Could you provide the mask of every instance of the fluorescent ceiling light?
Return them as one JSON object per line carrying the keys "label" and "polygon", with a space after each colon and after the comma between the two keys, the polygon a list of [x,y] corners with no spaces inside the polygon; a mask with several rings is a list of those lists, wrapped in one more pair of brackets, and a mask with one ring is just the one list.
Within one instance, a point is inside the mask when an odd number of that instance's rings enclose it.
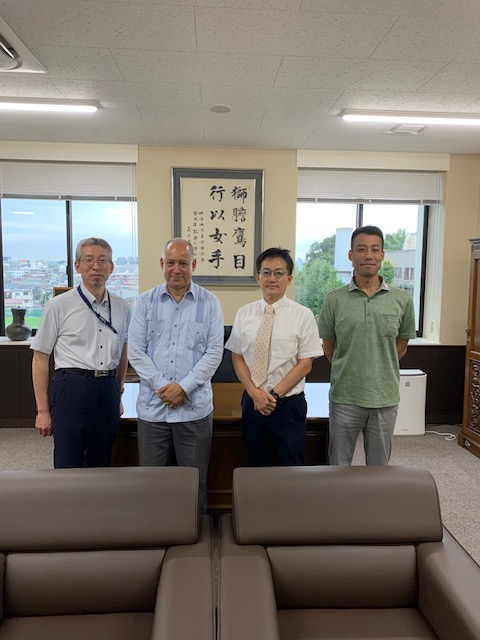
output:
{"label": "fluorescent ceiling light", "polygon": [[6,98],[0,97],[0,110],[17,111],[50,112],[77,113],[93,113],[97,111],[100,105],[96,101],[78,100],[52,100],[48,99],[18,98]]}
{"label": "fluorescent ceiling light", "polygon": [[480,126],[480,114],[457,114],[435,113],[425,113],[384,111],[351,110],[347,109],[340,114],[345,121],[355,122],[402,124],[429,125],[430,124],[464,126]]}

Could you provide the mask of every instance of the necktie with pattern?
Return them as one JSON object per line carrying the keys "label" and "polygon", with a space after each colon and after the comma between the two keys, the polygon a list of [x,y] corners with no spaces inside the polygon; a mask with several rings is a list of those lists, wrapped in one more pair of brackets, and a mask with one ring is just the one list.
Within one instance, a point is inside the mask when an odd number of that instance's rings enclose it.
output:
{"label": "necktie with pattern", "polygon": [[251,377],[254,384],[258,387],[266,381],[269,361],[269,353],[272,329],[274,309],[272,305],[267,304],[264,311],[264,315],[257,334],[254,350],[253,360],[251,368]]}

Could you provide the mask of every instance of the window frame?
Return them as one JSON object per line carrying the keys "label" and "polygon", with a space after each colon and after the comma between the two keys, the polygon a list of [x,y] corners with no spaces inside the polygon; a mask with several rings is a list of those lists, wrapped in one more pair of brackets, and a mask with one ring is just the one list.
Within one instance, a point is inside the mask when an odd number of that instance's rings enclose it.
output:
{"label": "window frame", "polygon": [[[75,253],[76,247],[73,246],[73,202],[81,200],[98,202],[102,201],[117,202],[137,203],[137,197],[115,197],[76,196],[74,197],[65,197],[59,198],[65,202],[66,255],[66,263],[67,287],[74,287],[74,274]],[[0,256],[2,267],[0,271],[0,336],[4,337],[6,335],[5,306],[5,284],[4,271],[3,240],[3,202],[5,199],[12,200],[41,200],[50,201],[55,198],[50,197],[29,195],[25,196],[18,195],[12,196],[5,194],[0,199]],[[36,329],[32,329],[32,336],[36,335]]]}
{"label": "window frame", "polygon": [[[424,327],[425,298],[426,290],[427,243],[428,233],[428,223],[430,212],[430,204],[421,204],[412,202],[411,204],[415,204],[424,208],[423,215],[423,229],[417,229],[417,234],[422,231],[421,254],[421,272],[419,281],[418,304],[418,328],[416,331],[417,337],[423,337]],[[325,200],[297,197],[297,203],[324,203],[328,202],[332,204],[345,203],[356,204],[355,221],[355,228],[363,226],[364,210],[364,205],[371,203],[347,201],[342,198]],[[389,200],[388,205],[403,204],[407,204],[404,202],[397,202],[394,200]],[[374,202],[373,204],[383,204],[380,202]]]}

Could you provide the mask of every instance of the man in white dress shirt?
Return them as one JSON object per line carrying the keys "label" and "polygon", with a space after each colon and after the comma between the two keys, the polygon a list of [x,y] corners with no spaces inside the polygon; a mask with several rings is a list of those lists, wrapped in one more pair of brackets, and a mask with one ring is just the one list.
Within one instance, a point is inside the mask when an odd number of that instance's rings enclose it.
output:
{"label": "man in white dress shirt", "polygon": [[[263,295],[261,300],[246,305],[237,312],[231,334],[225,346],[232,352],[232,360],[237,376],[245,388],[242,400],[242,432],[249,466],[292,465],[304,465],[304,450],[306,442],[306,422],[307,406],[304,393],[305,378],[312,368],[313,359],[323,354],[317,326],[311,310],[287,298],[285,293],[293,278],[293,261],[288,250],[274,247],[266,250],[256,259],[256,278]],[[252,368],[257,334],[267,305],[273,305],[273,321],[266,377],[264,381],[252,380]]]}
{"label": "man in white dress shirt", "polygon": [[[121,414],[121,398],[128,362],[126,345],[130,311],[127,301],[107,291],[106,282],[114,269],[111,245],[101,238],[88,238],[79,242],[76,251],[75,268],[82,280],[79,286],[51,299],[45,306],[40,325],[31,347],[34,351],[32,363],[32,373],[37,412],[35,425],[41,435],[54,437],[54,468],[110,466],[112,448]],[[49,391],[49,360],[53,350],[55,371]]]}

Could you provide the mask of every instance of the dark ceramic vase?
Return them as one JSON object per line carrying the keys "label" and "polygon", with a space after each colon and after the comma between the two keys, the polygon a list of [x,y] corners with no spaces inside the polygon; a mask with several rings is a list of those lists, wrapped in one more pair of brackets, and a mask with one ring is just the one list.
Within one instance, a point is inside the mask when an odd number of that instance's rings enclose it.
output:
{"label": "dark ceramic vase", "polygon": [[30,337],[32,330],[29,326],[25,324],[25,320],[26,308],[12,308],[11,310],[13,318],[12,324],[6,327],[6,336],[13,341],[22,341],[27,339]]}

